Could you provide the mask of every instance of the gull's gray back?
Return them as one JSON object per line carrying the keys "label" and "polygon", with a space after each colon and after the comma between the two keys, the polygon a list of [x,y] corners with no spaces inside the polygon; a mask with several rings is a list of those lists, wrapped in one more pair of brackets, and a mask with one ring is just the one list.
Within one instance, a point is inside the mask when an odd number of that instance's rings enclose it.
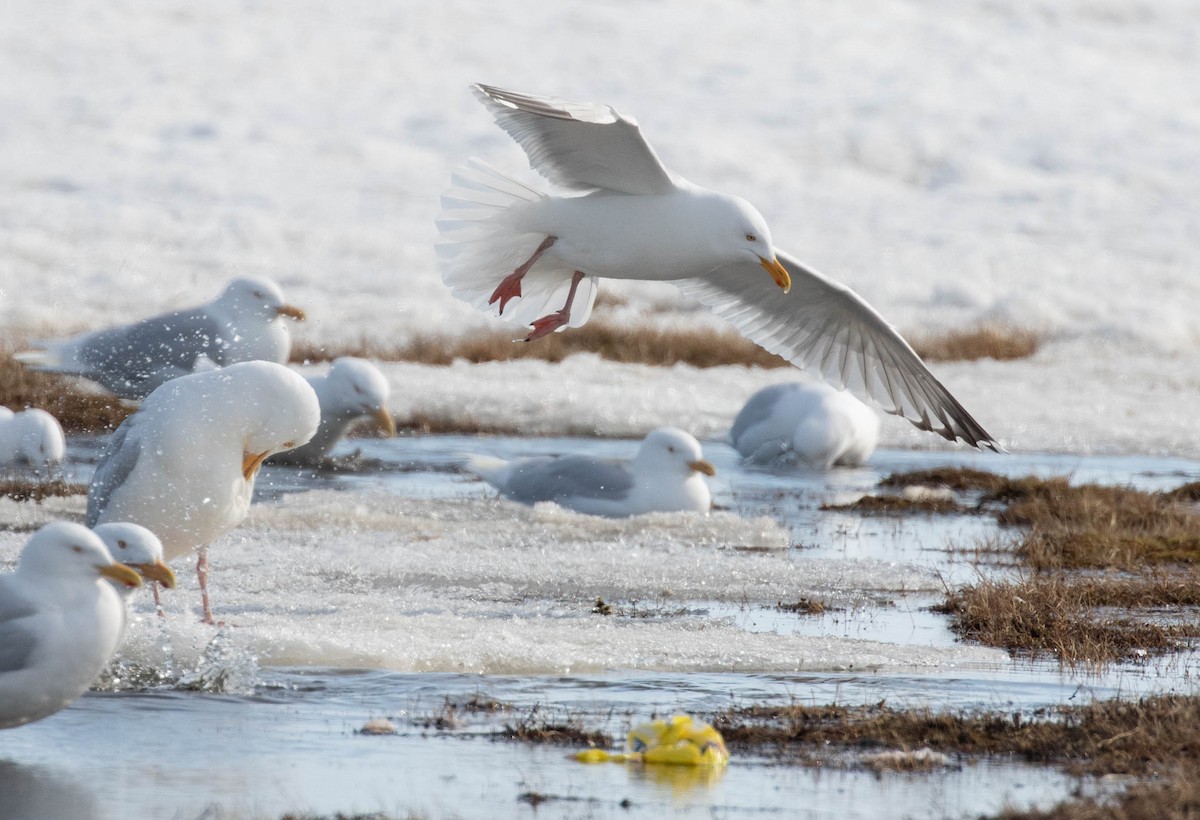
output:
{"label": "gull's gray back", "polygon": [[90,528],[97,524],[114,491],[124,483],[134,468],[139,458],[141,445],[136,429],[137,423],[137,414],[126,419],[116,430],[107,445],[101,456],[89,486],[85,524]]}
{"label": "gull's gray back", "polygon": [[622,499],[634,486],[633,477],[627,466],[621,463],[601,460],[584,456],[568,455],[566,456],[523,459],[512,465],[503,491],[506,496],[522,502],[556,501],[567,498]]}

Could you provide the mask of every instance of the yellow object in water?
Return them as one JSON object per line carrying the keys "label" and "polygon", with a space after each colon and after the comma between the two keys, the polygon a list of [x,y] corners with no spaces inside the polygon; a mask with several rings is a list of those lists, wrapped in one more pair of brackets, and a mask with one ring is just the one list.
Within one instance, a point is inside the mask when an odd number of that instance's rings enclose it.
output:
{"label": "yellow object in water", "polygon": [[627,739],[628,753],[610,753],[596,748],[574,754],[574,759],[587,763],[610,762],[629,762],[684,766],[723,767],[728,763],[729,753],[719,732],[709,724],[692,720],[689,715],[677,715],[667,720],[659,720],[637,726],[629,732]]}

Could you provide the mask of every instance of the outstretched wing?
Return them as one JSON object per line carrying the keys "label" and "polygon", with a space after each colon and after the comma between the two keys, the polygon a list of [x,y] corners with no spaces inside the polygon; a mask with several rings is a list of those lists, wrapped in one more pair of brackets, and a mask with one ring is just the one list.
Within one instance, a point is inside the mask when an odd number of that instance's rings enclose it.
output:
{"label": "outstretched wing", "polygon": [[642,135],[636,121],[607,106],[529,95],[480,84],[473,86],[475,93],[494,115],[496,122],[526,151],[532,168],[555,184],[577,189],[605,189],[629,194],[650,195],[666,193],[675,188],[671,175]]}
{"label": "outstretched wing", "polygon": [[935,377],[899,333],[856,293],[808,268],[784,253],[778,257],[791,276],[792,288],[786,295],[753,263],[726,265],[704,276],[677,282],[682,290],[734,324],[743,335],[770,351],[881,408],[886,412],[902,416],[921,429],[932,431],[950,440],[959,439],[972,446],[1002,451],[1000,446]]}

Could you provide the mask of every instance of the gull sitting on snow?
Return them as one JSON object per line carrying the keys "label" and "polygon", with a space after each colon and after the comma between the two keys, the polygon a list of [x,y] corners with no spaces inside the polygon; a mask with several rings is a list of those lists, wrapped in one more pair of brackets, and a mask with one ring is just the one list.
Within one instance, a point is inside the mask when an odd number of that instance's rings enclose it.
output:
{"label": "gull sitting on snow", "polygon": [[84,334],[62,341],[40,342],[37,349],[16,354],[19,361],[37,370],[82,376],[98,383],[123,399],[140,400],[168,380],[212,367],[257,360],[285,363],[290,355],[291,338],[283,317],[304,319],[304,311],[286,303],[279,286],[267,278],[240,278],[232,280],[214,301],[192,309],[166,313],[133,323]]}
{"label": "gull sitting on snow", "polygon": [[[92,530],[102,540],[114,560],[136,570],[147,583],[154,582],[152,586],[156,607],[160,607],[158,584],[170,589],[176,588],[176,579],[174,573],[164,562],[164,554],[161,542],[148,528],[129,522],[113,522],[98,525]],[[132,597],[134,588],[114,584],[126,605]],[[122,632],[126,622],[123,618]]]}
{"label": "gull sitting on snow", "polygon": [[198,548],[197,570],[201,591],[204,622],[214,623],[207,590],[207,545],[239,524],[247,514],[258,469],[268,456],[306,443],[316,431],[321,416],[317,397],[304,378],[287,368],[270,362],[247,362],[175,379],[155,390],[115,432],[100,459],[89,488],[86,523],[91,527],[116,520],[139,523],[158,536],[169,560]]}
{"label": "gull sitting on snow", "polygon": [[317,463],[329,453],[354,421],[366,417],[373,418],[381,429],[389,436],[395,435],[395,423],[386,406],[390,390],[387,380],[375,365],[363,359],[352,357],[341,357],[334,360],[327,374],[307,378],[320,403],[321,419],[317,432],[307,444],[271,457],[270,462],[297,465],[311,465]]}
{"label": "gull sitting on snow", "polygon": [[0,729],[19,726],[58,712],[81,695],[110,660],[119,645],[124,615],[124,601],[109,582],[132,588],[142,583],[136,571],[114,561],[98,536],[83,526],[67,522],[54,522],[39,529],[23,548],[16,571],[0,575]]}
{"label": "gull sitting on snow", "polygon": [[834,466],[860,466],[876,448],[880,425],[879,418],[873,410],[851,395],[819,382],[795,382],[766,387],[754,394],[737,414],[730,431],[730,440],[735,449],[750,463],[767,463],[793,455],[800,462],[814,469],[828,469]]}
{"label": "gull sitting on snow", "polygon": [[689,434],[676,428],[664,427],[652,431],[644,440],[632,461],[611,461],[580,455],[530,457],[507,461],[491,457],[470,456],[464,468],[495,487],[506,497],[528,504],[549,501],[582,513],[614,517],[622,517],[658,511],[666,512],[683,511],[708,512],[711,507],[711,493],[702,475],[715,476],[715,468],[703,458],[699,442]]}
{"label": "gull sitting on snow", "polygon": [[664,166],[634,120],[608,106],[534,96],[477,84],[473,89],[501,127],[523,148],[534,170],[568,193],[554,196],[533,189],[474,159],[458,169],[443,197],[438,248],[444,281],[458,298],[532,328],[527,341],[564,328],[581,326],[591,313],[598,278],[669,280],[730,322],[751,340],[925,429],[977,447],[1001,448],[932,374],[903,338],[857,294],[776,250],[764,218],[747,201],[693,185]]}
{"label": "gull sitting on snow", "polygon": [[61,425],[53,415],[41,409],[33,408],[14,413],[0,406],[0,466],[25,463],[37,470],[49,469],[58,466],[65,458],[65,437]]}

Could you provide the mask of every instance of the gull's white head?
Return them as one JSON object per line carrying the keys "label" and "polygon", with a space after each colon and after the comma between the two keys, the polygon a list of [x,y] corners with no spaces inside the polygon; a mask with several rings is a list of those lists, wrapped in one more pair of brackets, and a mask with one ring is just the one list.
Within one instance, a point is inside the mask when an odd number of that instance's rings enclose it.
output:
{"label": "gull's white head", "polygon": [[112,522],[98,525],[92,530],[102,541],[113,559],[134,569],[145,579],[155,581],[170,589],[176,586],[175,574],[164,562],[163,547],[158,537],[146,527],[129,522]]}
{"label": "gull's white head", "polygon": [[305,379],[287,367],[272,362],[252,361],[233,364],[218,370],[188,375],[171,380],[154,391],[138,413],[148,414],[147,424],[155,425],[171,441],[162,448],[179,458],[188,459],[198,452],[212,452],[235,443],[241,450],[242,474],[247,481],[252,480],[263,460],[274,453],[292,449],[308,442],[315,433],[320,421],[320,405],[314,390]]}
{"label": "gull's white head", "polygon": [[258,317],[269,321],[284,316],[303,321],[305,315],[303,310],[287,303],[280,287],[272,280],[265,278],[237,278],[228,283],[216,302],[221,309],[236,317]]}
{"label": "gull's white head", "polygon": [[35,468],[43,468],[53,466],[62,462],[65,456],[65,438],[63,430],[57,419],[46,411],[36,408],[32,408],[13,415],[9,423],[13,425],[15,453]]}
{"label": "gull's white head", "polygon": [[78,524],[60,521],[45,525],[33,535],[22,550],[17,571],[23,577],[33,577],[47,581],[80,583],[106,578],[118,585],[133,588],[141,585],[141,577],[132,569],[114,561],[100,538],[88,528]]}
{"label": "gull's white head", "polygon": [[334,361],[325,378],[322,393],[323,406],[327,414],[337,416],[371,416],[388,435],[395,435],[395,424],[385,405],[390,393],[389,383],[381,371],[373,364],[363,359],[352,357],[340,357]]}
{"label": "gull's white head", "polygon": [[699,442],[691,435],[677,428],[664,427],[655,429],[648,434],[640,446],[634,461],[635,469],[677,475],[687,478],[698,472],[712,477],[716,471],[712,464],[704,459]]}
{"label": "gull's white head", "polygon": [[777,257],[766,221],[753,205],[740,197],[729,195],[721,195],[716,198],[723,204],[722,229],[709,234],[710,241],[720,248],[713,252],[739,259],[750,258],[761,266],[785,293],[789,291],[791,286],[790,276]]}

